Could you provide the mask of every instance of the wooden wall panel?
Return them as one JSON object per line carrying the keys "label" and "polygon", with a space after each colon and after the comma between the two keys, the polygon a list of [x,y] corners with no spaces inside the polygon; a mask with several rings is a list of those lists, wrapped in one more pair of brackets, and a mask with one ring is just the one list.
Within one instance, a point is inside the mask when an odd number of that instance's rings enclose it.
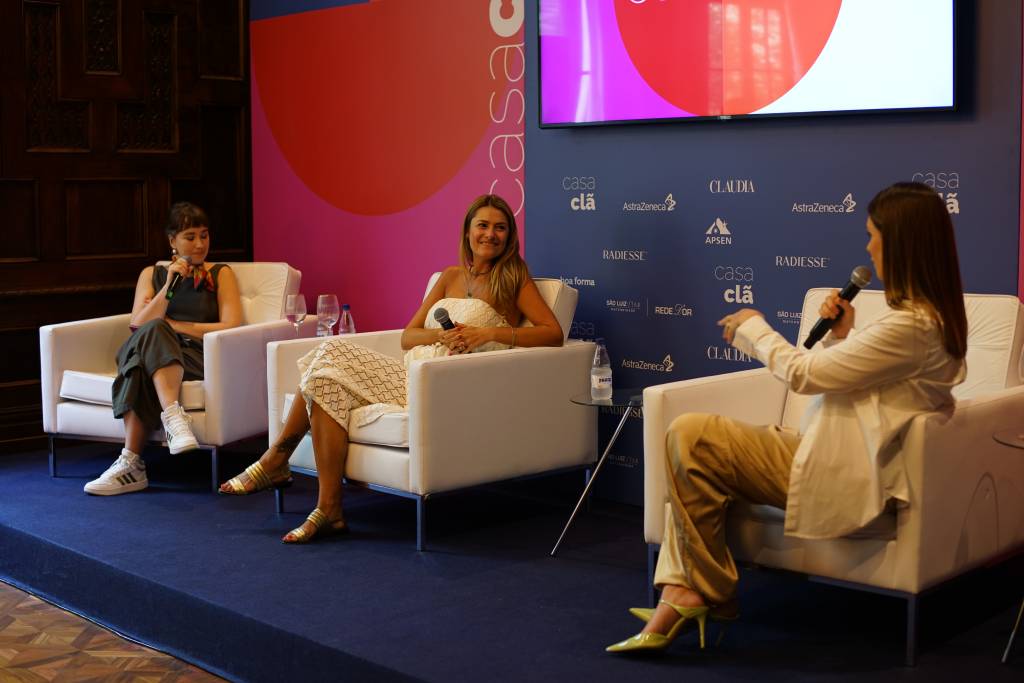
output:
{"label": "wooden wall panel", "polygon": [[0,200],[4,213],[4,239],[0,241],[0,421],[0,452],[42,446],[39,385],[38,326],[128,311],[140,269],[168,256],[163,227],[170,204],[179,200],[195,201],[210,213],[214,240],[213,259],[251,260],[250,158],[247,0],[5,0],[0,3]]}
{"label": "wooden wall panel", "polygon": [[89,259],[146,257],[147,253],[147,237],[145,227],[145,185],[143,180],[85,180],[65,182],[66,201],[67,259]]}
{"label": "wooden wall panel", "polygon": [[178,180],[171,183],[174,196],[193,197],[200,206],[211,207],[208,213],[211,224],[211,257],[220,260],[234,260],[251,249],[251,236],[249,206],[243,199],[248,196],[248,163],[246,155],[248,150],[247,127],[242,117],[247,114],[239,107],[220,107],[211,106],[203,108],[201,116],[201,139],[218,139],[217,147],[204,145],[201,161],[203,172],[219,179],[217,184],[205,183],[201,177]]}
{"label": "wooden wall panel", "polygon": [[120,0],[85,0],[83,14],[83,28],[84,72],[91,74],[119,74],[121,70],[121,56],[120,23],[121,5]]}
{"label": "wooden wall panel", "polygon": [[58,4],[47,2],[25,2],[24,14],[25,55],[27,67],[26,80],[28,101],[27,112],[28,150],[38,152],[85,151],[89,149],[90,106],[88,102],[66,100],[60,97],[59,88],[61,11]]}
{"label": "wooden wall panel", "polygon": [[245,72],[243,61],[245,57],[243,40],[246,35],[244,3],[239,0],[199,0],[198,8],[199,16],[199,69],[201,78],[221,78],[241,80]]}
{"label": "wooden wall panel", "polygon": [[7,261],[37,261],[40,257],[40,237],[37,217],[38,213],[36,187],[35,182],[30,180],[0,180],[0,207],[3,207],[3,237],[0,241],[0,263]]}

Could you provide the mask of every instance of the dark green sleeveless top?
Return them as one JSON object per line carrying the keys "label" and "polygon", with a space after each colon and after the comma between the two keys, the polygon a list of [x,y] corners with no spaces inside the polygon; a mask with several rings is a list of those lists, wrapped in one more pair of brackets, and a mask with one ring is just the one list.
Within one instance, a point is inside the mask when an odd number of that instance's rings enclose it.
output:
{"label": "dark green sleeveless top", "polygon": [[[174,295],[168,306],[166,315],[172,319],[187,322],[206,323],[219,322],[219,309],[216,291],[209,291],[201,280],[198,289],[193,286],[194,282],[193,278],[184,278],[175,290]],[[155,292],[159,292],[163,287],[167,279],[168,271],[165,266],[157,265],[154,269],[152,282]],[[218,282],[219,274],[226,264],[214,264],[210,270],[214,283]]]}

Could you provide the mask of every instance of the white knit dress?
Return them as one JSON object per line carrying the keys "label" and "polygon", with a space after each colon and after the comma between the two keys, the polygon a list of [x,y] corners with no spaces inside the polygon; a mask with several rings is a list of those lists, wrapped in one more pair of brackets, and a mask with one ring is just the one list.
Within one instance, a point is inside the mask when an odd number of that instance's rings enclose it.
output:
{"label": "white knit dress", "polygon": [[[449,349],[440,343],[418,346],[408,351],[402,360],[376,352],[340,336],[328,339],[297,361],[301,376],[299,387],[309,412],[314,402],[343,427],[349,428],[350,413],[360,407],[373,406],[357,412],[358,426],[364,426],[373,422],[385,413],[403,410],[407,403],[407,368],[410,361],[448,355]],[[425,327],[430,330],[440,328],[432,313],[441,306],[447,310],[452,321],[476,327],[509,327],[507,321],[490,305],[480,299],[444,298],[433,305],[427,315]],[[507,345],[491,342],[476,348],[474,352],[508,349]]]}

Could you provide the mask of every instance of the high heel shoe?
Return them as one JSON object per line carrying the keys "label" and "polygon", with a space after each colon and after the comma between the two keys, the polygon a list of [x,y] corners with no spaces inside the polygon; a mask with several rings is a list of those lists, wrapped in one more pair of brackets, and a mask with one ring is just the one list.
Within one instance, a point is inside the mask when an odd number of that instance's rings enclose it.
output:
{"label": "high heel shoe", "polygon": [[[729,624],[738,619],[738,612],[734,602],[710,608],[708,615],[708,619],[719,624],[718,635],[713,646],[718,646],[724,638]],[[645,623],[649,622],[655,612],[655,608],[631,607],[628,611],[633,616]]]}
{"label": "high heel shoe", "polygon": [[708,606],[692,607],[683,607],[662,600],[659,602],[670,606],[680,617],[665,635],[656,632],[640,633],[607,647],[606,651],[612,653],[620,653],[664,650],[683,630],[685,626],[693,620],[697,621],[699,632],[700,649],[704,649],[706,620],[709,610]]}
{"label": "high heel shoe", "polygon": [[[283,489],[292,485],[293,481],[287,464],[284,471],[285,478],[276,480],[272,479],[260,463],[256,461],[245,469],[241,475],[232,478],[220,486],[217,492],[224,495],[247,495],[270,489]],[[244,474],[255,485],[254,489],[246,489],[241,478]]]}
{"label": "high heel shoe", "polygon": [[281,539],[284,544],[302,544],[307,543],[317,538],[323,538],[331,536],[348,534],[350,530],[347,524],[343,521],[338,525],[330,520],[319,508],[315,508],[309,515],[306,521],[313,525],[313,531],[307,532],[301,525],[287,534]]}

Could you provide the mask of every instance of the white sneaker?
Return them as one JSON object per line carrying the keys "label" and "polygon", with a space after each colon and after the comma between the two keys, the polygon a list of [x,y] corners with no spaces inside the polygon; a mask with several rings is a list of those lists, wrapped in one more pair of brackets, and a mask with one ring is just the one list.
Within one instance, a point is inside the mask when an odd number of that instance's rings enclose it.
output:
{"label": "white sneaker", "polygon": [[191,429],[191,418],[178,403],[174,402],[161,413],[161,419],[164,429],[168,447],[171,454],[176,454],[198,448],[198,443]]}
{"label": "white sneaker", "polygon": [[110,467],[98,478],[87,483],[84,487],[84,491],[89,494],[106,496],[123,494],[142,490],[148,487],[148,479],[146,473],[145,465],[140,456],[124,448],[120,455]]}

